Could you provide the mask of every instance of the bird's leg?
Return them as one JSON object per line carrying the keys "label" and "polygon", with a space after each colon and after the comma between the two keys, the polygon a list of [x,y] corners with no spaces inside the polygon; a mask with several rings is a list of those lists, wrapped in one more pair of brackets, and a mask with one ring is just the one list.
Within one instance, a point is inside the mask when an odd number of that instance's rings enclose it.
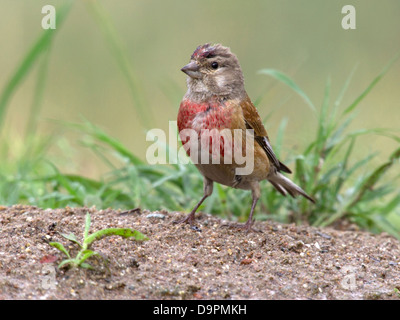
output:
{"label": "bird's leg", "polygon": [[258,182],[254,181],[251,186],[252,194],[252,204],[250,213],[247,222],[243,224],[241,224],[237,223],[230,226],[246,230],[246,232],[252,231],[255,232],[261,232],[261,231],[253,229],[252,226],[254,222],[253,217],[254,211],[259,198],[260,198],[260,187]]}
{"label": "bird's leg", "polygon": [[247,232],[252,231],[257,231],[252,228],[252,226],[254,222],[253,216],[254,210],[256,206],[258,199],[253,196],[252,205],[248,220],[247,221],[243,226],[243,227]]}
{"label": "bird's leg", "polygon": [[180,223],[187,223],[191,225],[191,227],[194,223],[195,219],[195,214],[197,210],[199,207],[208,196],[209,195],[204,195],[202,198],[189,214],[183,219],[174,221],[175,224]]}
{"label": "bird's leg", "polygon": [[174,223],[187,223],[193,226],[195,219],[195,214],[197,210],[207,197],[211,195],[213,190],[213,181],[205,177],[204,178],[203,185],[204,193],[203,197],[193,209],[185,218],[180,220],[174,221]]}

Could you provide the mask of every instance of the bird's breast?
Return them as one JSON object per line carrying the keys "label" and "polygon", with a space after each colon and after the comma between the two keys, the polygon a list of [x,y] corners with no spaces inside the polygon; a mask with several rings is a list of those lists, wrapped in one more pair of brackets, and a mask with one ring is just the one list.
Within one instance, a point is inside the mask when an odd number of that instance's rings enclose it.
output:
{"label": "bird's breast", "polygon": [[186,148],[187,155],[191,156],[193,149],[209,150],[210,155],[217,153],[220,156],[224,156],[226,149],[232,149],[233,143],[230,138],[232,126],[232,106],[226,103],[215,100],[204,103],[195,103],[185,99],[181,103],[178,115],[178,125],[179,133],[182,143]]}
{"label": "bird's breast", "polygon": [[[246,189],[249,185],[248,182],[252,179],[260,180],[265,178],[268,171],[268,158],[261,148],[254,144],[254,136],[247,132],[242,110],[238,101],[230,101],[215,103],[206,103],[202,104],[190,102],[189,100],[183,100],[180,106],[178,117],[178,123],[179,135],[186,152],[203,175],[212,180],[222,184]],[[247,174],[247,177],[238,182],[236,178],[236,169],[248,166],[256,169]],[[251,163],[255,165],[248,165]]]}
{"label": "bird's breast", "polygon": [[181,103],[178,115],[178,127],[179,131],[186,129],[192,129],[198,132],[204,129],[219,129],[219,130],[231,127],[232,113],[231,107],[220,102],[214,102],[214,101],[203,103],[196,103],[185,99]]}

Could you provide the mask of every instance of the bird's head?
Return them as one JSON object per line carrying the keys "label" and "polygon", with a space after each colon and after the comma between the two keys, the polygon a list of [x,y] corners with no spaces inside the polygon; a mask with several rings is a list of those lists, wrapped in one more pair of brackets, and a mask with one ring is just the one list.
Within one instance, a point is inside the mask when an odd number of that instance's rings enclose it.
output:
{"label": "bird's head", "polygon": [[244,80],[242,71],[236,55],[232,53],[228,47],[225,47],[220,44],[212,45],[206,44],[197,47],[193,53],[190,62],[180,70],[188,75],[187,83],[189,91],[195,94],[232,98],[240,97],[244,92]]}

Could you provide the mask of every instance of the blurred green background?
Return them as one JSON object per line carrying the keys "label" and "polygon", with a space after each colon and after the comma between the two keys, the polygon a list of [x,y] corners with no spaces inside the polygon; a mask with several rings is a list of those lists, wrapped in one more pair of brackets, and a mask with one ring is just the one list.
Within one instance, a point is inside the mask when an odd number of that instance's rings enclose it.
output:
{"label": "blurred green background", "polygon": [[[186,90],[186,77],[180,70],[197,46],[209,42],[229,46],[238,57],[245,76],[246,88],[264,120],[276,154],[295,172],[290,178],[318,201],[313,205],[302,199],[284,198],[265,181],[260,185],[263,191],[256,209],[256,220],[272,219],[283,222],[307,223],[320,227],[353,223],[372,232],[386,231],[400,239],[400,126],[400,2],[396,0],[364,0],[350,2],[356,8],[356,30],[342,29],[342,8],[348,1],[295,0],[251,1],[71,0],[55,1],[1,0],[0,34],[1,46],[0,73],[0,205],[27,204],[48,208],[71,206],[95,206],[99,208],[135,208],[189,212],[200,199],[202,192],[202,178],[194,165],[170,164],[149,165],[145,158],[147,147],[154,143],[146,140],[146,132],[154,127],[168,131],[170,121],[176,121],[180,101]],[[199,210],[234,220],[245,221],[250,211],[250,194],[246,191],[216,185],[214,192]],[[42,30],[42,6],[52,4],[57,10],[57,30]]]}
{"label": "blurred green background", "polygon": [[[325,82],[330,79],[332,96],[337,96],[349,74],[356,68],[343,101],[344,106],[350,104],[382,69],[400,50],[400,0],[329,1],[311,0],[216,1],[172,0],[137,0],[99,1],[113,25],[131,66],[136,83],[142,94],[148,118],[147,124],[136,107],[125,78],[118,65],[87,1],[75,1],[63,24],[57,26],[57,33],[52,44],[37,130],[44,134],[53,134],[59,125],[49,119],[78,122],[84,117],[124,143],[134,154],[143,159],[149,142],[145,142],[145,130],[151,128],[168,129],[168,120],[175,120],[180,100],[186,89],[185,75],[180,71],[197,45],[208,42],[228,45],[238,57],[245,75],[246,89],[253,100],[263,97],[258,107],[263,118],[274,109],[266,124],[273,143],[280,122],[285,116],[288,120],[283,148],[294,149],[308,141],[318,122],[304,101],[289,88],[271,77],[256,73],[265,67],[277,69],[291,76],[317,106],[323,101]],[[52,4],[58,9],[68,1],[1,0],[0,39],[1,43],[0,76],[0,88],[3,88],[29,49],[44,30],[41,28],[42,6]],[[395,63],[385,76],[361,103],[353,128],[368,128],[377,127],[398,128],[400,121],[400,63]],[[2,130],[8,132],[7,139],[15,139],[15,144],[24,144],[23,135],[31,109],[38,69],[36,64],[29,75],[13,94],[8,106]],[[71,154],[65,165],[66,170],[87,176],[98,177],[106,168],[83,150]],[[381,151],[374,161],[383,161],[396,146],[396,141],[369,134],[357,141],[356,150],[361,157],[373,151]],[[341,26],[342,17],[341,8],[348,3],[356,7],[356,30],[343,30]]]}

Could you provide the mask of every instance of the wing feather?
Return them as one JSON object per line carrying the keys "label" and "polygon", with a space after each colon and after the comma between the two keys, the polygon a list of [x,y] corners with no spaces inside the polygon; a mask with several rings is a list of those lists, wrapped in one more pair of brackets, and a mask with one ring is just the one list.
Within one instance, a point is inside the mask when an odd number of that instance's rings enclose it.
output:
{"label": "wing feather", "polygon": [[253,104],[248,96],[241,102],[241,106],[247,129],[253,129],[255,137],[256,142],[263,148],[272,164],[275,166],[278,171],[282,171],[287,173],[291,173],[291,170],[285,165],[278,160],[271,146],[267,132],[262,122],[257,110]]}

